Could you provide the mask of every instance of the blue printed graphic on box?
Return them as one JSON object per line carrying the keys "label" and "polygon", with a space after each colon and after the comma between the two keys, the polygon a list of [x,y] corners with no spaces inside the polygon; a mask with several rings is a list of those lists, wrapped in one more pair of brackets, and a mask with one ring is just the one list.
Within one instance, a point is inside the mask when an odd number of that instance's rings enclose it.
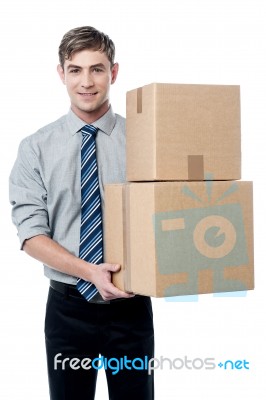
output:
{"label": "blue printed graphic on box", "polygon": [[[237,203],[227,204],[213,205],[173,211],[155,213],[154,218],[154,223],[157,263],[159,274],[173,274],[185,272],[189,275],[187,282],[173,285],[166,289],[165,295],[168,296],[198,293],[198,272],[202,270],[212,270],[213,276],[213,292],[223,292],[239,290],[246,290],[242,281],[225,280],[223,276],[224,267],[233,267],[248,264],[248,258],[241,205]],[[196,195],[185,185],[182,193],[196,199]],[[217,202],[237,189],[237,185],[233,185]],[[210,193],[212,188],[207,186]]]}

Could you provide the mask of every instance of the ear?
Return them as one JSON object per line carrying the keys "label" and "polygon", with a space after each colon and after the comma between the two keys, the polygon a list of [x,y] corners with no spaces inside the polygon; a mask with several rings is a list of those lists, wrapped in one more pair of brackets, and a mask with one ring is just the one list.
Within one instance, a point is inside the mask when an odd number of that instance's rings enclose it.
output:
{"label": "ear", "polygon": [[111,84],[115,83],[118,73],[119,68],[119,64],[117,63],[115,63],[111,70],[112,77],[111,80]]}
{"label": "ear", "polygon": [[61,80],[63,83],[64,85],[65,83],[65,75],[64,70],[60,64],[57,66],[57,71]]}

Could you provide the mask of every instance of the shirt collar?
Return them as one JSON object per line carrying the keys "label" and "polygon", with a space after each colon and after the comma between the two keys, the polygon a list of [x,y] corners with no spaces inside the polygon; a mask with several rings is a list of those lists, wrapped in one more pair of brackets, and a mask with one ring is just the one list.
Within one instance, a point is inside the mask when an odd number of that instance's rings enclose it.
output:
{"label": "shirt collar", "polygon": [[[112,109],[111,105],[108,110],[104,115],[94,122],[91,124],[96,127],[101,131],[110,136],[114,128],[116,121],[116,116]],[[82,120],[70,109],[67,115],[67,119],[73,136],[79,131],[81,130],[81,129],[86,123]]]}

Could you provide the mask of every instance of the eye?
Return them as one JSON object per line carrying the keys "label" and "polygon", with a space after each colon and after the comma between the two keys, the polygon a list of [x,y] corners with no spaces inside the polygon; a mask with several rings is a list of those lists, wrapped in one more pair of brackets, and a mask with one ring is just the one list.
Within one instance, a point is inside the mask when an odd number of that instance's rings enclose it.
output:
{"label": "eye", "polygon": [[69,72],[75,74],[79,72],[79,69],[77,68],[73,68],[75,69],[70,69]]}
{"label": "eye", "polygon": [[97,73],[103,72],[103,69],[99,67],[96,67],[92,70]]}

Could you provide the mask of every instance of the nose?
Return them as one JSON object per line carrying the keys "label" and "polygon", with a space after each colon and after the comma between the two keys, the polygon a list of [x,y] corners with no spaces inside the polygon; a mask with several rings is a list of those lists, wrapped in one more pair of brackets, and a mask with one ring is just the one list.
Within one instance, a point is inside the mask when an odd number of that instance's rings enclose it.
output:
{"label": "nose", "polygon": [[84,71],[82,78],[82,87],[87,88],[93,86],[94,83],[91,75],[89,71]]}

